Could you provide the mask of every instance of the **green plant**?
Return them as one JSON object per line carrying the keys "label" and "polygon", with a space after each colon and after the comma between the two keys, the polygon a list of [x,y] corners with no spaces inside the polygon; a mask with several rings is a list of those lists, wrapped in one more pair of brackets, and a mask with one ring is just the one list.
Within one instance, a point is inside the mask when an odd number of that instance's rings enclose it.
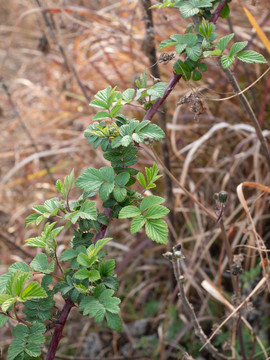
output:
{"label": "green plant", "polygon": [[[66,320],[72,307],[76,306],[82,314],[93,318],[97,324],[105,319],[112,330],[121,330],[120,299],[112,295],[118,290],[118,281],[114,273],[115,259],[106,260],[106,253],[103,247],[112,239],[104,237],[106,230],[113,218],[121,219],[132,218],[130,231],[133,235],[144,227],[147,236],[158,243],[165,244],[168,236],[168,226],[163,219],[170,211],[162,204],[166,201],[163,197],[154,195],[144,196],[145,191],[156,187],[156,182],[160,177],[156,163],[145,169],[145,175],[134,167],[138,160],[137,152],[154,141],[161,141],[165,135],[162,129],[150,121],[179,79],[198,81],[202,78],[202,73],[207,71],[207,65],[202,61],[206,58],[212,56],[220,58],[221,64],[224,69],[230,66],[237,59],[250,63],[266,63],[263,56],[251,50],[243,51],[248,42],[238,42],[232,45],[228,55],[222,55],[234,34],[230,34],[218,40],[215,31],[216,16],[226,17],[229,13],[228,1],[192,0],[188,1],[165,1],[152,7],[177,7],[184,18],[195,16],[199,16],[199,23],[188,26],[185,35],[175,34],[160,44],[160,50],[172,45],[181,58],[176,61],[173,66],[175,73],[171,84],[160,82],[147,88],[147,77],[145,71],[136,82],[137,89],[128,89],[121,93],[110,86],[96,94],[90,105],[99,110],[93,118],[93,122],[85,131],[85,136],[94,149],[100,147],[106,160],[110,161],[112,165],[99,168],[88,168],[75,180],[73,170],[63,181],[57,180],[56,188],[61,196],[46,200],[44,204],[32,207],[35,212],[26,218],[26,226],[33,224],[39,225],[45,220],[41,236],[27,239],[25,245],[42,249],[29,265],[23,262],[18,262],[10,266],[7,273],[0,276],[0,325],[3,326],[9,318],[17,320],[19,324],[12,329],[15,339],[9,348],[8,360],[39,359],[41,354],[41,347],[45,340],[44,335],[51,327],[55,328],[46,359],[54,359]],[[128,117],[120,112],[123,107],[137,100],[148,111],[142,121]],[[72,228],[73,234],[69,248],[59,255],[57,237],[64,228]],[[64,309],[55,316],[52,311],[55,305],[54,297],[55,293],[61,293],[65,301]],[[77,200],[69,200],[73,183],[83,191]],[[90,199],[98,195],[102,203],[102,210],[98,208],[96,202]],[[141,188],[141,192],[135,191],[132,187],[137,181]],[[42,281],[30,280],[37,274],[42,275]],[[55,227],[60,221],[66,224]],[[24,315],[20,313],[22,306]],[[57,221],[50,222],[55,217]]]}

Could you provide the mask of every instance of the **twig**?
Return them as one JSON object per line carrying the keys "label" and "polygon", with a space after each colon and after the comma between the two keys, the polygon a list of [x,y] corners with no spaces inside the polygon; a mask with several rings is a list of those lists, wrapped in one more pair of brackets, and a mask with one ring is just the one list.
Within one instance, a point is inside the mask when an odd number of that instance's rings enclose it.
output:
{"label": "twig", "polygon": [[[183,283],[183,279],[184,279],[181,267],[181,263],[183,260],[182,256],[178,257],[175,248],[173,248],[171,259],[173,266],[174,273],[178,286],[180,294],[181,301],[185,310],[189,315],[192,322],[194,326],[195,334],[200,340],[203,345],[208,341],[207,337],[204,332],[199,323],[195,313],[193,307],[188,300],[186,296]],[[228,359],[227,357],[219,353],[218,349],[216,349],[209,341],[205,346],[209,353],[216,359]]]}
{"label": "twig", "polygon": [[[151,0],[141,0],[142,5],[144,9],[145,14],[145,18],[144,20],[146,29],[145,36],[143,43],[143,49],[145,53],[149,60],[152,77],[160,79],[160,71],[157,58],[155,42],[154,24],[153,19],[151,7]],[[161,143],[161,148],[162,158],[164,163],[166,167],[170,172],[171,168],[170,159],[169,143],[167,135],[166,126],[166,109],[163,103],[160,109],[161,110],[158,114],[158,123],[161,128],[164,132],[165,136]],[[166,172],[164,176],[166,204],[170,211],[168,216],[173,228],[175,223],[174,218],[174,201],[172,181]],[[174,238],[170,230],[169,232],[169,248],[173,248],[172,247],[174,243]]]}
{"label": "twig", "polygon": [[[47,26],[50,30],[51,35],[53,39],[58,46],[60,52],[64,60],[65,67],[71,70],[75,78],[77,83],[81,90],[84,96],[88,103],[89,103],[91,99],[90,98],[87,93],[80,79],[76,69],[73,64],[70,64],[68,57],[63,47],[59,42],[55,33],[55,30],[47,15],[45,11],[42,11],[42,15],[45,22]],[[35,0],[40,9],[43,9],[42,5],[39,0]]]}
{"label": "twig", "polygon": [[[158,98],[148,111],[144,117],[144,120],[151,120],[156,113],[167,98],[173,89],[179,81],[181,79],[182,75],[177,75],[179,74],[174,73],[165,90],[164,94],[162,98]],[[227,4],[228,0],[222,0],[222,1],[217,7],[213,14],[209,20],[209,22],[216,23],[220,15],[222,10],[226,4]]]}
{"label": "twig", "polygon": [[239,95],[239,99],[250,120],[254,127],[258,138],[261,144],[262,150],[263,155],[264,155],[268,165],[270,171],[270,155],[264,136],[263,136],[261,128],[255,114],[254,113],[247,99],[243,93],[241,93],[241,90],[237,81],[231,70],[227,69],[223,69],[220,63],[219,61],[219,63],[220,67],[231,84],[235,92]]}
{"label": "twig", "polygon": [[1,229],[0,238],[2,237],[7,243],[9,245],[13,247],[19,251],[26,256],[32,259],[33,259],[34,256],[27,251],[23,248],[19,246],[19,245],[15,243],[15,241],[10,239],[9,236],[4,233]]}

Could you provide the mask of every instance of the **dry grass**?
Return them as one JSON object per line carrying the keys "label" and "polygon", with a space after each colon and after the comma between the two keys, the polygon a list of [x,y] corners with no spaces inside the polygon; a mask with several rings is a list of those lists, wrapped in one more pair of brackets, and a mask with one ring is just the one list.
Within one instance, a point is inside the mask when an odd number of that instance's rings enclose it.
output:
{"label": "dry grass", "polygon": [[[49,17],[55,25],[56,43],[44,23],[41,12],[33,0],[9,0],[0,4],[0,80],[7,85],[16,108],[12,107],[5,91],[0,89],[1,105],[0,109],[1,167],[0,195],[2,200],[0,206],[0,274],[15,260],[31,260],[22,250],[25,239],[38,233],[34,227],[24,229],[24,221],[34,204],[39,204],[56,195],[54,183],[57,178],[63,179],[73,167],[77,176],[87,167],[99,167],[107,164],[99,150],[93,151],[83,138],[83,131],[91,121],[94,111],[89,106],[72,72],[65,68],[59,48],[61,44],[89,97],[108,85],[116,86],[121,90],[134,86],[134,81],[149,65],[141,47],[144,36],[144,25],[139,1],[48,0],[43,2]],[[270,247],[269,201],[266,193],[249,188],[244,193],[253,224],[249,221],[236,193],[237,186],[246,181],[269,185],[269,170],[260,149],[260,144],[252,127],[237,98],[222,102],[210,100],[232,95],[231,87],[215,63],[209,59],[208,71],[200,83],[180,82],[167,101],[167,125],[171,149],[171,165],[174,176],[210,210],[215,211],[214,193],[225,190],[230,194],[224,217],[225,228],[234,254],[244,253],[243,267],[245,272],[252,270],[260,261],[254,228],[260,239],[260,246]],[[175,314],[177,321],[173,320],[176,291],[171,291],[171,264],[161,257],[166,247],[148,241],[144,233],[130,236],[128,223],[114,221],[108,230],[114,239],[109,248],[110,257],[116,257],[120,284],[119,294],[123,301],[121,310],[125,325],[122,334],[112,333],[73,313],[58,353],[80,357],[90,332],[95,329],[102,344],[99,355],[103,359],[113,356],[141,356],[141,358],[172,359],[184,354],[185,329],[191,331],[189,320],[181,311]],[[220,234],[220,228],[195,205],[190,202],[178,187],[174,185],[175,205],[174,211],[176,224],[174,231],[178,241],[182,243],[186,259],[185,284],[186,293],[207,333],[211,334],[211,325],[228,314],[228,309],[218,301],[213,301],[201,285],[202,280],[212,281],[222,294],[231,290],[227,269],[227,258]],[[256,114],[260,116],[266,139],[270,138],[269,73],[246,94]],[[181,20],[177,9],[155,10],[156,37],[158,43],[173,33],[183,33],[188,21]],[[249,40],[252,48],[269,57],[262,43],[255,35],[238,2],[232,5],[231,23],[239,41]],[[257,334],[270,344],[270,328],[261,324],[260,318],[269,313],[269,297],[266,286],[254,300],[252,327]],[[244,66],[237,62],[234,72],[243,89],[257,79],[266,69],[266,65]],[[192,91],[203,99],[206,110],[197,122],[187,105],[176,106],[179,99]],[[270,4],[265,0],[253,7],[246,4],[267,36],[270,31]],[[6,326],[1,332],[0,348],[6,350],[11,338],[10,329]],[[168,81],[172,73],[172,63],[161,65],[162,81]],[[147,328],[137,335],[132,324],[139,319],[147,319]],[[128,107],[125,111],[141,120],[144,114],[140,107]],[[230,33],[227,21],[223,20],[217,26],[220,36]],[[152,159],[142,151],[139,163],[141,167],[151,164]],[[70,233],[65,233],[60,239],[62,249],[69,243]],[[235,329],[232,322],[224,330],[229,332],[234,346]],[[244,299],[256,285],[255,279],[241,294]],[[32,135],[37,151],[22,126],[22,121]],[[44,35],[50,40],[47,48],[40,45]],[[162,195],[164,186],[161,180],[156,193]],[[138,343],[150,351],[150,355],[145,355],[145,349],[138,349]],[[35,251],[24,248],[34,257]],[[47,174],[46,165],[50,168],[51,176]],[[207,354],[201,358],[208,360]]]}

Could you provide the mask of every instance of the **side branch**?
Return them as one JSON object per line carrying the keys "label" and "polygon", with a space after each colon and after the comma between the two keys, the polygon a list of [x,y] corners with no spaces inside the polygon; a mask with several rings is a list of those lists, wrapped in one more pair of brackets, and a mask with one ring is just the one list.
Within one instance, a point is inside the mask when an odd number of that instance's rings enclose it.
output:
{"label": "side branch", "polygon": [[[162,98],[157,99],[156,101],[147,112],[143,120],[151,120],[156,113],[167,98],[177,83],[178,83],[182,76],[175,73],[174,73],[165,90],[165,92]],[[217,7],[210,19],[209,21],[213,23],[216,23],[220,15],[222,10],[225,6],[227,4],[228,0],[223,0]]]}

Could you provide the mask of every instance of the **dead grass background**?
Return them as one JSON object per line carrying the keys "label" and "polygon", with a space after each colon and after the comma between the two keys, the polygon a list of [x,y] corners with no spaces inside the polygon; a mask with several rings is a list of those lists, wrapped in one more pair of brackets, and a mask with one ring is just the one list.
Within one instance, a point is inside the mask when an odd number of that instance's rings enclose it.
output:
{"label": "dead grass background", "polygon": [[[106,164],[99,150],[93,150],[83,137],[83,131],[89,124],[95,112],[89,106],[72,72],[65,68],[59,45],[63,47],[69,62],[75,69],[87,94],[91,98],[99,90],[110,85],[121,90],[134,86],[134,81],[149,65],[143,52],[144,24],[139,1],[45,0],[42,4],[55,27],[57,43],[52,37],[34,0],[11,0],[0,3],[0,81],[8,87],[15,109],[11,104],[4,89],[0,87],[0,136],[1,142],[0,197],[0,274],[14,261],[23,260],[29,262],[29,255],[35,256],[35,250],[22,247],[25,239],[38,234],[38,229],[32,227],[25,229],[24,222],[33,205],[43,203],[46,199],[56,196],[55,180],[64,178],[74,167],[77,177],[86,167],[100,167]],[[171,149],[172,173],[211,210],[215,209],[213,194],[224,189],[230,194],[224,220],[229,239],[235,252],[244,254],[244,271],[252,270],[259,261],[256,250],[244,247],[234,248],[238,245],[256,246],[254,236],[236,194],[236,188],[242,181],[252,181],[265,185],[269,185],[269,172],[254,131],[241,107],[237,98],[223,102],[215,102],[210,99],[232,95],[231,87],[213,61],[208,61],[208,71],[199,83],[180,81],[166,103],[168,112],[167,123]],[[171,264],[162,258],[165,247],[148,241],[144,233],[130,236],[128,222],[113,222],[109,230],[114,239],[108,254],[117,259],[120,284],[119,294],[123,302],[121,310],[125,325],[122,334],[113,333],[73,313],[59,350],[59,359],[77,359],[81,356],[97,356],[101,358],[137,356],[141,358],[166,359],[178,358],[186,350],[180,340],[191,326],[187,317],[179,311],[175,313],[176,323],[171,319],[174,308],[170,285]],[[226,309],[217,302],[213,302],[200,285],[202,280],[209,279],[219,287],[220,291],[229,289],[225,255],[218,227],[209,219],[175,187],[175,233],[186,257],[186,290],[204,327],[210,334],[211,324],[226,315]],[[269,141],[270,131],[270,77],[269,73],[246,94],[263,127],[265,136]],[[269,248],[269,199],[261,192],[249,189],[245,194],[256,229],[264,241],[265,246]],[[183,33],[189,20],[183,21],[177,9],[154,10],[155,29],[157,44],[174,33]],[[231,23],[238,41],[250,40],[250,47],[269,57],[264,46],[253,31],[238,2],[232,1]],[[238,62],[233,70],[243,89],[255,80],[267,69],[267,65],[243,65]],[[270,32],[270,3],[260,0],[255,7],[248,1],[244,1],[268,37]],[[177,108],[176,103],[192,90],[204,100],[206,111],[196,122],[187,104]],[[264,291],[255,305],[257,317],[253,325],[256,332],[263,327],[258,319],[269,313],[269,296]],[[1,337],[0,344],[4,358],[11,339],[10,326],[0,330]],[[161,65],[162,81],[169,81],[172,73],[172,63]],[[217,30],[220,36],[230,33],[228,21],[218,21]],[[138,107],[129,107],[125,112],[142,120],[144,112]],[[70,234],[66,233],[60,239],[60,249],[64,249],[70,241]],[[152,160],[141,152],[140,167],[150,165]],[[265,324],[262,336],[269,342],[270,330]],[[22,125],[22,121],[34,140],[37,152]],[[163,194],[163,185],[161,180],[155,194]],[[90,351],[99,340],[101,345],[95,353]],[[51,177],[47,173],[44,161],[50,169]],[[42,43],[46,35],[49,44]]]}

